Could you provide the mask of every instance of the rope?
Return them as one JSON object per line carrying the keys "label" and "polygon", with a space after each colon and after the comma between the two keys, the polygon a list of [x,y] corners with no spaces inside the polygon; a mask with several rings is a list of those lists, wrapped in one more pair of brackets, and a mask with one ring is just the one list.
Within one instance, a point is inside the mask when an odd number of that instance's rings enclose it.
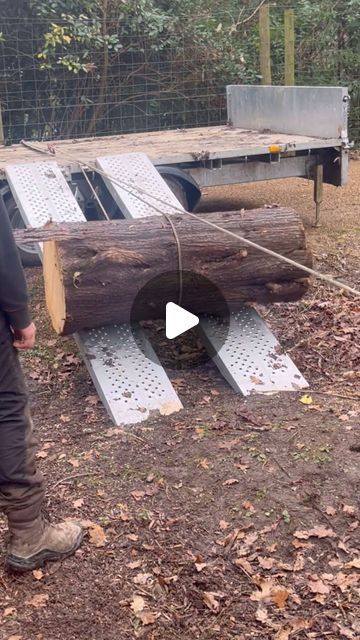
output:
{"label": "rope", "polygon": [[[360,291],[327,275],[299,263],[289,258],[274,251],[247,239],[233,232],[203,218],[196,214],[189,212],[163,200],[157,196],[149,193],[140,186],[134,185],[118,179],[89,162],[85,162],[61,150],[60,153],[69,160],[94,171],[111,181],[115,185],[120,186],[123,190],[139,200],[149,206],[149,202],[140,197],[138,193],[143,194],[161,204],[172,208],[176,213],[184,214],[236,239],[251,247],[299,269],[340,289],[348,292],[356,296],[360,297]],[[21,144],[40,153],[54,156],[54,150],[44,150],[31,143],[23,140]],[[152,209],[165,217],[170,223],[170,218],[162,210],[151,204]],[[177,235],[178,247],[181,246]],[[174,230],[173,222],[172,220],[171,225]]]}

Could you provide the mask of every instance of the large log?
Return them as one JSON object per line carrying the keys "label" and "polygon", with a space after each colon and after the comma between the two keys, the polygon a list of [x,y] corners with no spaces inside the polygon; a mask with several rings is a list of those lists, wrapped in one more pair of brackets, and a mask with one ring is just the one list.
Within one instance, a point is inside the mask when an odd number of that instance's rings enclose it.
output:
{"label": "large log", "polygon": [[[50,240],[44,243],[44,274],[47,305],[55,331],[62,335],[107,324],[130,322],[132,305],[137,294],[150,280],[167,272],[172,272],[175,276],[161,283],[161,289],[155,297],[162,301],[177,301],[178,289],[178,252],[173,230],[165,218],[158,216],[143,219],[85,223],[46,227],[31,236],[32,240]],[[231,310],[237,309],[246,302],[273,302],[298,300],[308,289],[308,279],[302,270],[247,246],[238,239],[231,237],[199,220],[180,215],[172,217],[181,247],[183,271],[203,275],[221,290]],[[311,254],[307,248],[303,225],[298,214],[291,209],[279,208],[275,210],[263,209],[247,211],[206,214],[206,219],[306,266],[312,265]],[[190,288],[186,278],[183,302],[194,313],[217,312],[217,301],[195,287]],[[165,308],[146,300],[141,311],[143,319],[159,317]]]}

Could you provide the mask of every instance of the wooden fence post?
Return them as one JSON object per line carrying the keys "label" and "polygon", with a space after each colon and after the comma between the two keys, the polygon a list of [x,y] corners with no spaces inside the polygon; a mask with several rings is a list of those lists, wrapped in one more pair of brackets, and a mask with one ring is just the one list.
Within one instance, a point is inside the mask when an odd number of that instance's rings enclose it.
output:
{"label": "wooden fence post", "polygon": [[260,65],[261,83],[264,85],[271,85],[271,62],[270,39],[270,20],[269,5],[265,4],[259,9],[259,24],[260,46]]}
{"label": "wooden fence post", "polygon": [[285,85],[291,86],[295,85],[295,40],[294,17],[294,9],[286,9],[284,12],[284,33],[285,55],[285,70],[284,75]]}

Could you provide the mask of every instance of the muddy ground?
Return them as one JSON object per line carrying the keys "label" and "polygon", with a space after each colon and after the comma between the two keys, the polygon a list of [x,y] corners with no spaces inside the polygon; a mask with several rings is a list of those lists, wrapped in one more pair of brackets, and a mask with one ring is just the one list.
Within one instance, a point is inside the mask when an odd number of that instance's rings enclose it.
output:
{"label": "muddy ground", "polygon": [[[360,638],[360,534],[359,301],[316,281],[302,302],[261,308],[262,314],[311,385],[307,395],[298,392],[245,399],[234,394],[210,363],[190,369],[169,372],[186,409],[171,417],[156,417],[130,430],[114,429],[102,407],[72,339],[57,339],[51,331],[44,310],[41,271],[28,272],[34,314],[39,330],[37,349],[23,357],[34,419],[40,439],[38,462],[46,477],[48,486],[47,514],[52,519],[75,518],[83,521],[89,535],[75,557],[27,575],[16,575],[0,570],[0,638],[8,640],[195,640],[263,640]],[[313,209],[309,182],[294,180],[211,190],[204,196],[203,211],[279,204],[293,206],[303,214],[318,269],[359,287],[360,161],[353,160],[350,167],[350,183],[345,189],[325,188],[322,229],[312,230]],[[1,520],[1,535],[5,535],[5,522]]]}

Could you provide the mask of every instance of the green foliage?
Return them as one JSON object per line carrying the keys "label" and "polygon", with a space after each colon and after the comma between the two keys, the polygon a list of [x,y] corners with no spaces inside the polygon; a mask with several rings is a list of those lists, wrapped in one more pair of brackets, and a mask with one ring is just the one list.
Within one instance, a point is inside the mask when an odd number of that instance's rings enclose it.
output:
{"label": "green foliage", "polygon": [[[139,130],[218,123],[226,119],[224,92],[227,83],[260,83],[258,56],[259,40],[257,14],[258,0],[188,0],[0,0],[0,60],[3,68],[0,77],[0,98],[5,104],[5,124],[8,139],[16,140],[23,137],[50,138]],[[294,0],[296,20],[296,79],[298,84],[348,84],[353,94],[353,112],[358,119],[360,100],[359,60],[360,0]],[[283,8],[289,5],[287,0],[279,0],[271,5],[272,62],[273,82],[283,83]]]}

